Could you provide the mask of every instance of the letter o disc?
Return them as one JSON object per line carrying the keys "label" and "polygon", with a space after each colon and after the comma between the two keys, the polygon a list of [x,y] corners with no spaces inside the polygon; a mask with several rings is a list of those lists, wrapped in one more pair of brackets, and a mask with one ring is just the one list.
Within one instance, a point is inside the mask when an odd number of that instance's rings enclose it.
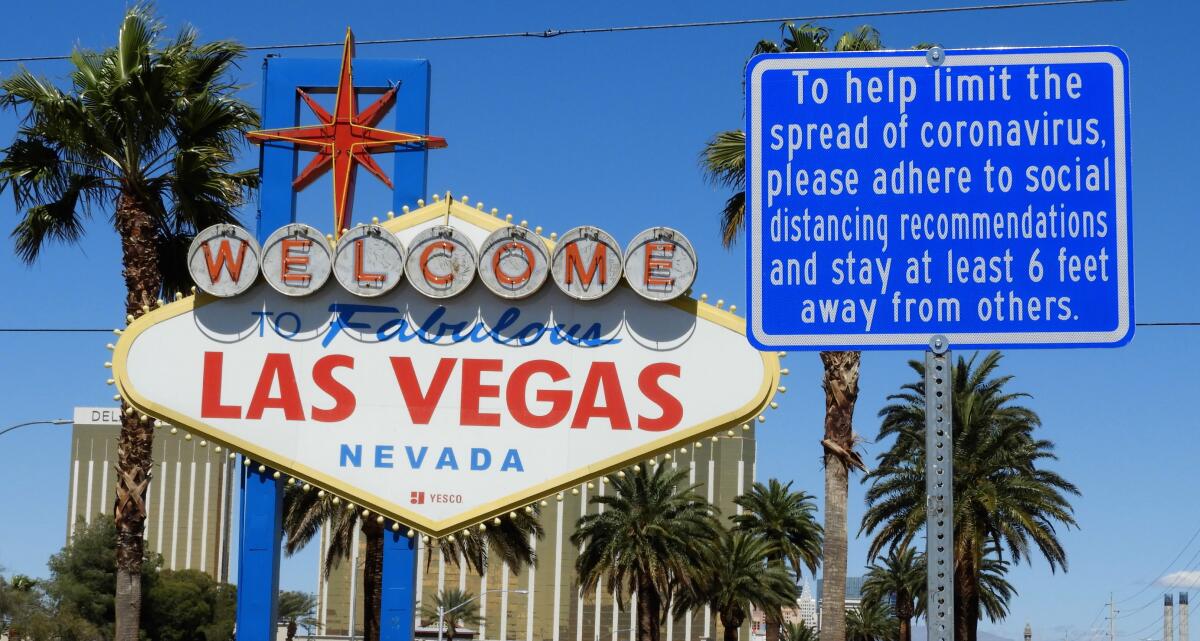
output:
{"label": "letter o disc", "polygon": [[193,281],[200,290],[217,297],[231,297],[242,293],[253,285],[259,273],[261,249],[250,232],[234,224],[217,224],[200,231],[194,238],[188,250],[188,269]]}
{"label": "letter o disc", "polygon": [[512,300],[528,297],[540,289],[548,277],[550,262],[550,253],[540,236],[523,227],[507,226],[495,231],[485,239],[479,252],[478,275],[487,288],[500,297]]}
{"label": "letter o disc", "polygon": [[305,296],[319,290],[327,280],[332,270],[332,250],[325,236],[310,226],[298,223],[292,223],[277,230],[268,237],[263,246],[262,271],[264,277],[274,289],[287,296]]}
{"label": "letter o disc", "polygon": [[360,225],[349,230],[338,240],[333,259],[333,272],[336,279],[347,291],[362,297],[377,297],[393,289],[402,279],[405,266],[405,251],[399,239],[391,232],[378,225]]}
{"label": "letter o disc", "polygon": [[618,285],[622,271],[622,250],[613,237],[606,232],[595,227],[581,226],[568,231],[559,238],[551,259],[551,273],[558,287],[569,296],[581,300],[594,300],[606,295]]}
{"label": "letter o disc", "polygon": [[679,297],[691,287],[696,277],[698,265],[695,252],[689,240],[679,231],[665,227],[655,227],[643,231],[634,237],[626,249],[624,261],[625,279],[638,294],[652,301],[667,301]]}
{"label": "letter o disc", "polygon": [[409,245],[405,271],[412,286],[426,296],[437,299],[449,298],[463,291],[475,277],[477,261],[475,248],[468,237],[460,231],[448,226],[435,226],[420,232]]}

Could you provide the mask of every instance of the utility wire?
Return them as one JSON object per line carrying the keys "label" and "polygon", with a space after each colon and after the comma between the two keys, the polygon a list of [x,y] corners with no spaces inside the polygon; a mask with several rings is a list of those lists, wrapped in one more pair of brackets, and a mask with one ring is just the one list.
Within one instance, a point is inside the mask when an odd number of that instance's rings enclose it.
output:
{"label": "utility wire", "polygon": [[[1200,534],[1200,525],[1195,531],[1173,559],[1148,583],[1136,592],[1126,597],[1115,600],[1117,604],[1125,603],[1129,601],[1143,593],[1148,589],[1154,586],[1157,581],[1167,573],[1191,546]],[[1184,567],[1189,566],[1196,560],[1196,556],[1193,556]],[[1199,549],[1196,554],[1200,554]]]}
{"label": "utility wire", "polygon": [[[1037,1],[873,11],[713,21],[564,29],[547,29],[539,31],[507,32],[362,40],[355,41],[357,46],[507,39],[547,39],[572,35],[587,35],[735,26],[770,23],[805,22],[842,19],[908,16],[1017,9],[1124,2],[1126,0],[1042,0]],[[331,42],[289,43],[246,46],[246,50],[255,51],[334,47],[342,47],[343,41]],[[70,59],[68,55],[48,55],[44,56],[17,56],[0,58],[0,62],[38,62]]]}
{"label": "utility wire", "polygon": [[[0,333],[112,333],[112,328],[66,328],[44,327],[17,327],[13,328],[0,328]],[[1196,322],[1168,322],[1146,323],[1135,323],[1140,327],[1200,327],[1200,321]],[[1141,593],[1140,591],[1123,600],[1127,601]]]}

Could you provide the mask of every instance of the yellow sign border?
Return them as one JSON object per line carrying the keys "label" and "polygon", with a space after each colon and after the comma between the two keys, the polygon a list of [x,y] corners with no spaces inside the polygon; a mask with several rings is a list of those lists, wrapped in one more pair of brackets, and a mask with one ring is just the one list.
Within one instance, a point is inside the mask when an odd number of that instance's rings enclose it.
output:
{"label": "yellow sign border", "polygon": [[[335,478],[302,465],[283,462],[271,453],[221,430],[146,399],[129,383],[126,366],[129,350],[139,335],[157,323],[189,312],[220,299],[200,293],[164,305],[134,320],[122,333],[114,349],[112,365],[116,385],[122,397],[134,408],[142,413],[204,436],[210,441],[240,452],[249,459],[320,487],[358,505],[432,536],[440,537],[491,519],[588,481],[617,471],[638,461],[670,452],[680,445],[755,419],[769,404],[780,382],[781,370],[778,352],[760,352],[763,364],[763,379],[754,400],[737,410],[672,433],[667,437],[558,476],[520,492],[446,519],[432,520],[407,510],[400,504],[350,486]],[[393,233],[439,218],[456,217],[490,232],[512,224],[448,198],[379,224]],[[666,303],[745,336],[745,320],[728,311],[688,297],[681,297]],[[542,238],[552,252],[555,242]]]}

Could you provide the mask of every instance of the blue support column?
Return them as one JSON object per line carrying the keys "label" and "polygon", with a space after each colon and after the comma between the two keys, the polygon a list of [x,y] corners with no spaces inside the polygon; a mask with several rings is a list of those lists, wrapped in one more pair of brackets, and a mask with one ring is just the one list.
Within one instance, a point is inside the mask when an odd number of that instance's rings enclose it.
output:
{"label": "blue support column", "polygon": [[277,620],[277,599],[281,551],[283,491],[284,487],[282,480],[273,478],[274,470],[258,471],[258,466],[243,466],[242,471],[240,515],[236,635],[237,641],[275,641]]}
{"label": "blue support column", "polygon": [[388,529],[385,533],[382,580],[380,641],[410,641],[414,640],[416,610],[415,595],[417,556],[416,536],[406,537],[403,531],[392,531]]}

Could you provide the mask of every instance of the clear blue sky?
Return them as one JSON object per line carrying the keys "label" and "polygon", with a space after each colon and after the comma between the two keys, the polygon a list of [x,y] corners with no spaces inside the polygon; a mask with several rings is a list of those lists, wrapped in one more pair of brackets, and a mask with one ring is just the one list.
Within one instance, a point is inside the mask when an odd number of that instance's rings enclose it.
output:
{"label": "clear blue sky", "polygon": [[[434,64],[432,131],[451,143],[431,156],[431,191],[453,190],[557,232],[584,223],[601,225],[618,238],[631,238],[649,218],[681,228],[695,244],[702,264],[696,290],[744,306],[743,249],[723,250],[718,243],[717,211],[728,194],[705,183],[697,165],[697,153],[712,132],[742,126],[741,69],[756,40],[778,36],[774,24],[551,39],[360,47],[359,57],[426,57]],[[1071,571],[1053,575],[1040,560],[1012,571],[1019,592],[1007,622],[983,628],[1015,640],[1028,620],[1039,640],[1082,634],[1112,590],[1126,611],[1155,602],[1119,621],[1119,631],[1133,638],[1158,638],[1162,588],[1139,589],[1154,581],[1200,525],[1196,504],[1197,454],[1195,401],[1200,328],[1143,329],[1120,350],[1010,352],[1003,365],[1045,421],[1044,436],[1057,442],[1061,460],[1055,467],[1085,493],[1075,503],[1082,530],[1063,533]],[[1193,2],[1131,0],[1121,4],[869,20],[893,48],[930,40],[951,47],[1112,43],[1126,49],[1131,60],[1135,263],[1139,321],[1200,321],[1195,244],[1200,231],[1195,143],[1198,137],[1194,42],[1187,35],[1200,14]],[[349,24],[361,39],[755,17],[956,4],[944,1],[785,3],[477,3],[315,2],[261,3],[209,0],[159,3],[172,28],[189,21],[207,38],[234,38],[249,44],[339,40]],[[123,313],[117,240],[103,216],[93,221],[84,247],[51,248],[33,269],[0,255],[0,326],[118,326]],[[0,564],[10,572],[45,575],[45,560],[64,540],[70,430],[43,426],[15,432],[0,439]],[[69,416],[74,405],[110,405],[104,335],[2,335],[0,339],[0,427],[35,418]],[[790,354],[788,392],[760,435],[758,477],[782,477],[820,494],[821,370],[816,354]],[[0,56],[66,53],[74,43],[100,48],[113,42],[124,2],[27,2],[0,24]],[[873,353],[865,355],[856,429],[869,439],[877,433],[876,413],[887,395],[911,377],[904,362],[917,354]],[[315,563],[311,554],[286,564],[284,586],[311,590]],[[260,56],[243,61],[244,96],[257,105]],[[383,195],[370,189],[360,195],[358,216],[370,216]],[[0,229],[7,230],[17,221],[7,193],[0,200]],[[851,484],[851,529],[861,517],[863,486]],[[851,574],[865,563],[865,540],[850,545]],[[324,221],[329,193],[318,183],[312,205]],[[63,63],[33,63],[31,69],[61,79]],[[1170,571],[1197,568],[1192,545]],[[0,142],[12,139],[14,121],[0,115]],[[337,56],[337,49],[289,51],[288,56]],[[838,31],[858,26],[864,19],[826,22]],[[881,447],[868,442],[864,447],[872,459]]]}

